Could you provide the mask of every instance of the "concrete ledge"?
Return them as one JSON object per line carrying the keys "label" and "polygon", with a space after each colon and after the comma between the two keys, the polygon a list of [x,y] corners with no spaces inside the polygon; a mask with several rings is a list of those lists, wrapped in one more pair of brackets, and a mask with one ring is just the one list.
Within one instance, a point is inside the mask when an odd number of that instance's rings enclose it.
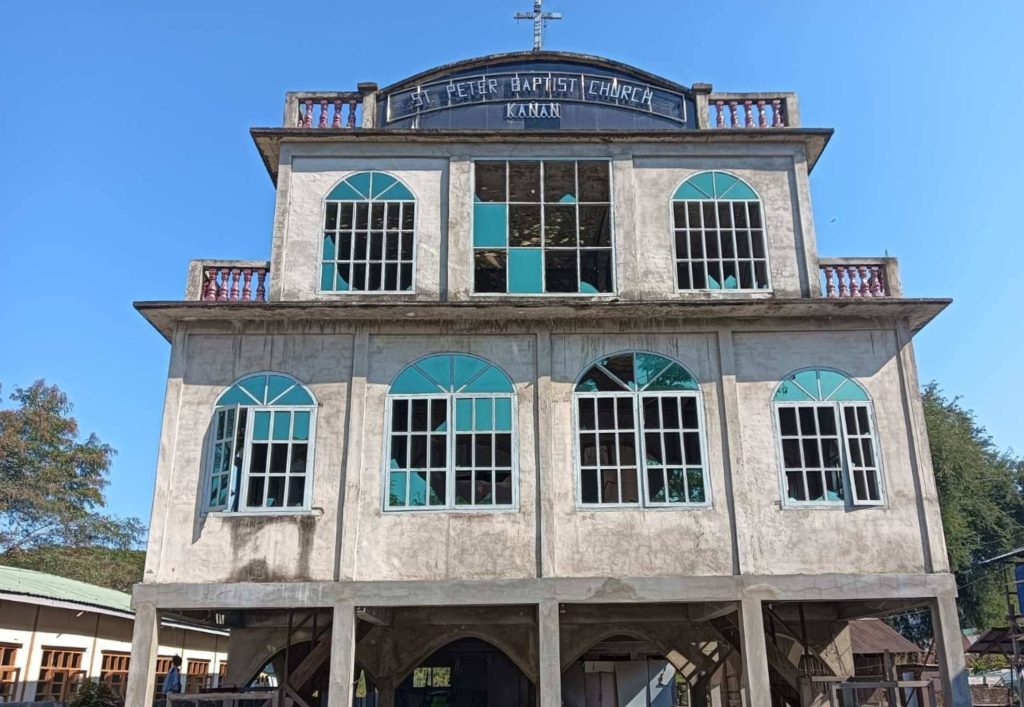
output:
{"label": "concrete ledge", "polygon": [[535,578],[483,581],[449,580],[443,581],[235,583],[205,584],[147,583],[134,585],[133,604],[149,604],[161,609],[211,609],[282,608],[330,606],[342,601],[367,606],[417,606],[530,604],[554,601],[562,603],[635,603],[739,601],[752,598],[768,601],[843,601],[955,597],[956,589],[953,574],[941,574],[821,575],[767,575],[612,578]]}
{"label": "concrete ledge", "polygon": [[495,323],[577,321],[581,320],[622,321],[657,320],[694,323],[702,319],[720,324],[725,320],[809,319],[814,317],[847,320],[876,318],[907,320],[915,333],[947,307],[951,299],[865,298],[833,298],[707,299],[636,302],[612,300],[596,301],[561,298],[488,299],[465,302],[393,302],[384,297],[375,302],[334,300],[299,302],[281,302],[146,301],[134,303],[135,308],[170,342],[176,325],[189,322],[313,322],[336,321],[385,323],[406,322],[454,322],[483,325]]}

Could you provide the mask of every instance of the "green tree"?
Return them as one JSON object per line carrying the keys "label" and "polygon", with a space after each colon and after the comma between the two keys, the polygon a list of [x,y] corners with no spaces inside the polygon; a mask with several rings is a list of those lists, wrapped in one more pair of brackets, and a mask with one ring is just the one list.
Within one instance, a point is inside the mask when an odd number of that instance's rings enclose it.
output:
{"label": "green tree", "polygon": [[3,564],[53,574],[128,593],[133,585],[142,581],[144,572],[145,552],[140,550],[128,550],[100,547],[72,547],[46,546],[17,552],[3,559]]}
{"label": "green tree", "polygon": [[125,703],[105,684],[86,679],[78,691],[68,703],[68,707],[120,707]]}
{"label": "green tree", "polygon": [[10,397],[15,406],[0,411],[0,562],[7,563],[52,548],[104,548],[118,550],[137,549],[146,530],[137,518],[120,518],[102,513],[110,463],[115,451],[92,434],[80,442],[78,423],[71,415],[72,406],[65,392],[40,380],[25,388],[16,387]]}
{"label": "green tree", "polygon": [[[925,387],[922,398],[949,560],[959,587],[958,603],[963,625],[983,629],[1006,624],[1006,582],[1001,567],[995,564],[978,564],[985,560],[1024,545],[1024,500],[1021,483],[1024,478],[1024,461],[1010,452],[999,450],[973,413],[960,405],[959,398],[946,398],[938,385],[933,382]],[[894,618],[889,622],[911,640],[921,643],[932,635],[929,613],[917,611]]]}

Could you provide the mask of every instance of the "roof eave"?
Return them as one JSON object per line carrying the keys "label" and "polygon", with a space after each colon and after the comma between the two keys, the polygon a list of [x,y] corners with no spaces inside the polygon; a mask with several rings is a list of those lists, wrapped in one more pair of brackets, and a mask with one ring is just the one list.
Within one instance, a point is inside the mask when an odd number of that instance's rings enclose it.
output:
{"label": "roof eave", "polygon": [[811,318],[853,321],[860,320],[906,320],[915,334],[951,303],[947,298],[767,298],[752,300],[723,299],[628,302],[612,299],[597,302],[566,298],[525,298],[513,300],[480,300],[447,303],[415,301],[386,302],[333,300],[242,303],[207,301],[138,301],[133,306],[170,342],[177,324],[196,322],[321,322],[325,321],[374,322],[458,322],[486,326],[490,323],[581,320],[630,321],[640,320],[701,321],[786,319],[805,320]]}
{"label": "roof eave", "polygon": [[775,128],[650,130],[646,131],[536,130],[496,130],[372,129],[340,129],[252,127],[250,132],[270,177],[276,186],[281,142],[308,143],[419,143],[424,144],[509,143],[640,143],[719,144],[748,142],[804,144],[809,172],[813,169],[834,132],[832,128]]}

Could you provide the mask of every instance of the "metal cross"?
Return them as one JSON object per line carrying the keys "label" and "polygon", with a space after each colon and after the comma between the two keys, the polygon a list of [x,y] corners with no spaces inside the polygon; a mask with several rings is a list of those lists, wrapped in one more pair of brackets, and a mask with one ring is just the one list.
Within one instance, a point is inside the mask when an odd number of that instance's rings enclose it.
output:
{"label": "metal cross", "polygon": [[543,0],[534,0],[532,13],[521,12],[514,15],[514,19],[519,20],[532,20],[534,25],[533,48],[533,52],[541,51],[543,42],[543,33],[544,23],[548,20],[561,20],[563,17],[561,12],[543,12],[542,7]]}

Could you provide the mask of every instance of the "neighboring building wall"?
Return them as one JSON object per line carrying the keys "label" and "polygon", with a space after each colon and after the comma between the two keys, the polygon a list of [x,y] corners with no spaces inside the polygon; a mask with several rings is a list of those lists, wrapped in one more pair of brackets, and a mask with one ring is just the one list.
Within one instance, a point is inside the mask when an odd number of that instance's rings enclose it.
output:
{"label": "neighboring building wall", "polygon": [[[938,512],[934,496],[918,502],[914,478],[923,473],[911,451],[905,398],[894,324],[854,331],[823,321],[783,324],[764,320],[755,325],[721,321],[717,326],[642,321],[616,325],[616,334],[600,323],[479,325],[476,335],[451,333],[454,327],[412,323],[400,326],[326,324],[288,326],[282,333],[234,334],[207,324],[176,336],[174,359],[163,440],[172,446],[161,455],[153,528],[147,568],[147,582],[217,582],[259,580],[332,580],[486,579],[543,576],[646,576],[758,574],[927,572],[920,520],[922,509]],[[382,511],[386,393],[393,378],[406,364],[433,352],[465,352],[482,356],[508,373],[517,387],[519,503],[515,511]],[[701,381],[710,479],[710,508],[594,509],[577,507],[571,391],[578,374],[598,357],[627,350],[649,351],[679,360]],[[290,374],[309,385],[320,404],[316,429],[312,512],[268,515],[202,513],[205,447],[214,402],[221,391],[243,374],[266,370]],[[771,398],[780,379],[794,370],[811,366],[833,367],[851,375],[867,389],[874,403],[886,501],[884,507],[793,510],[781,507],[780,464]],[[723,402],[724,370],[736,370],[737,409],[731,411]],[[538,465],[547,471],[540,494],[550,510],[540,519],[536,508]],[[351,379],[354,357],[365,356],[368,375]],[[929,540],[941,554],[942,539],[937,535]],[[536,400],[542,385],[548,385],[546,400]],[[344,450],[349,435],[359,435],[357,443]],[[538,360],[552,378],[538,375]],[[359,418],[348,414],[358,400]],[[547,556],[540,571],[538,549]]]}
{"label": "neighboring building wall", "polygon": [[[131,654],[133,622],[130,618],[94,612],[8,601],[0,602],[0,643],[18,646],[15,665],[20,671],[20,682],[15,693],[16,700],[31,702],[35,698],[44,649],[79,649],[83,652],[81,666],[89,679],[100,679],[104,653]],[[184,661],[183,671],[189,660],[209,660],[211,673],[215,673],[221,664],[227,660],[227,637],[205,632],[163,627],[160,632],[159,656],[181,655]]]}

